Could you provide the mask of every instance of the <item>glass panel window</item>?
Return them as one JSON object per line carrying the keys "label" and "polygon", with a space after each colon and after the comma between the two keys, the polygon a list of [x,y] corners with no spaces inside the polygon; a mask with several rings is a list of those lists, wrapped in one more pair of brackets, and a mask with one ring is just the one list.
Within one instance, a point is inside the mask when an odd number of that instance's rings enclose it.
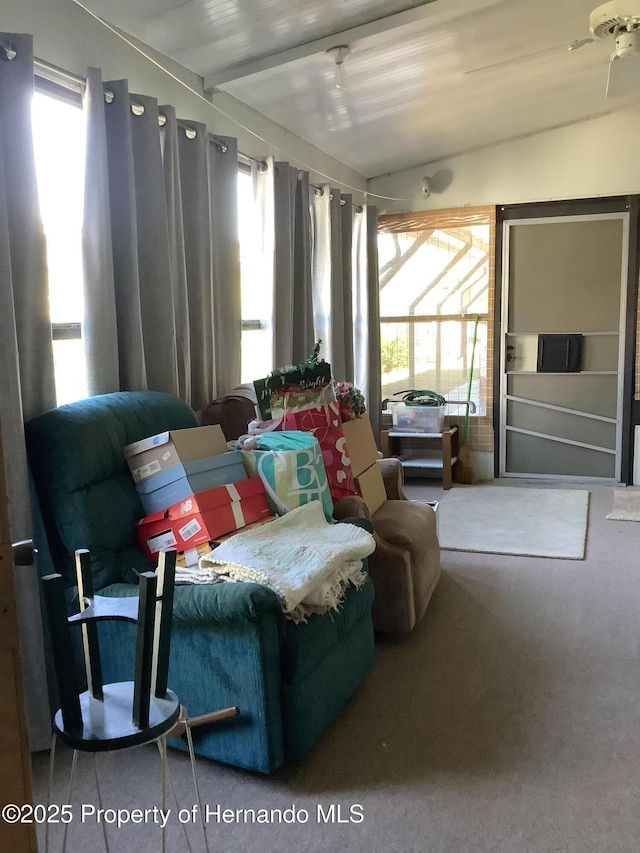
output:
{"label": "glass panel window", "polygon": [[41,215],[46,239],[49,283],[50,313],[52,325],[57,403],[61,404],[85,397],[87,393],[84,347],[81,337],[81,323],[83,315],[83,289],[81,240],[83,208],[85,131],[84,115],[81,107],[49,95],[36,93],[33,102],[32,114],[34,145]]}
{"label": "glass panel window", "polygon": [[[427,389],[437,392],[450,401],[466,401],[471,379],[471,399],[476,405],[476,416],[486,415],[490,403],[487,347],[493,272],[493,228],[488,216],[483,223],[476,214],[465,224],[463,211],[451,222],[436,212],[430,222],[428,213],[382,218],[378,242],[379,258],[382,367],[382,398],[410,389]],[[451,415],[464,415],[465,408],[451,405],[448,410]],[[473,350],[473,373],[471,377],[471,358]]]}
{"label": "glass panel window", "polygon": [[265,278],[261,269],[262,259],[261,253],[256,251],[257,242],[256,237],[261,231],[263,225],[259,220],[260,214],[253,195],[253,184],[251,175],[247,172],[240,170],[238,174],[238,203],[242,298],[241,380],[244,384],[264,375],[271,369],[272,357],[272,333],[268,318],[271,318],[273,295],[270,287],[265,287]]}
{"label": "glass panel window", "polygon": [[[382,397],[386,398],[398,392],[410,389],[427,389],[435,391],[450,401],[464,402],[467,398],[475,321],[474,319],[446,321],[381,322],[382,388]],[[487,363],[486,359],[487,321],[482,319],[478,325],[470,399],[477,405],[475,415],[486,415]],[[448,411],[452,414],[464,414],[466,407],[450,405]]]}

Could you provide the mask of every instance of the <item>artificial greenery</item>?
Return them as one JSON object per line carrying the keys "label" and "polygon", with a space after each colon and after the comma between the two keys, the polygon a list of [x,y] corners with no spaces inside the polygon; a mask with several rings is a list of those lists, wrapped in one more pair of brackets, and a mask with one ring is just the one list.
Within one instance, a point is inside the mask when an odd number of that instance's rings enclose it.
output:
{"label": "artificial greenery", "polygon": [[257,395],[260,412],[263,419],[270,416],[270,400],[272,392],[280,390],[286,387],[306,389],[323,386],[331,381],[331,366],[319,357],[320,347],[322,342],[320,339],[315,345],[312,355],[305,361],[298,364],[274,369],[263,379],[253,381]]}
{"label": "artificial greenery", "polygon": [[349,382],[343,381],[335,383],[335,388],[336,398],[339,404],[341,418],[343,422],[360,417],[366,412],[366,407],[364,397],[359,389]]}

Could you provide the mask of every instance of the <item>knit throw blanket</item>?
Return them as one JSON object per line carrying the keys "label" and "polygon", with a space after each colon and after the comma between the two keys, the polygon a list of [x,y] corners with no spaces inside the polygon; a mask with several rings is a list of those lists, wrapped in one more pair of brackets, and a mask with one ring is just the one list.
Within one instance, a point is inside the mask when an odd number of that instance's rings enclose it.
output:
{"label": "knit throw blanket", "polygon": [[326,521],[320,501],[312,501],[293,510],[267,524],[237,534],[200,559],[199,568],[183,578],[177,573],[176,580],[188,580],[192,582],[212,582],[225,579],[262,583],[277,594],[288,617],[297,622],[306,620],[309,615],[338,608],[349,582],[358,587],[366,580],[361,561],[375,550],[375,542],[371,534],[359,527],[348,523],[331,524]]}

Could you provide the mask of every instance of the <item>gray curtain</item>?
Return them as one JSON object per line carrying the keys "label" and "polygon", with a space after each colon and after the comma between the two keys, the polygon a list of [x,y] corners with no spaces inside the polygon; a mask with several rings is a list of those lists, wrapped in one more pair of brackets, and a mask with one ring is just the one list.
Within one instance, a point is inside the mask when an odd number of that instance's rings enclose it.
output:
{"label": "gray curtain", "polygon": [[229,391],[241,383],[241,338],[242,322],[241,283],[238,226],[238,158],[237,139],[229,137],[210,136],[208,154],[210,178],[209,185],[212,230],[213,278],[216,384],[223,391]]}
{"label": "gray curtain", "polygon": [[[31,537],[32,528],[23,421],[54,406],[56,402],[45,243],[39,208],[31,124],[31,107],[34,91],[33,53],[32,36],[0,33],[0,417],[10,505],[11,536],[14,541]],[[47,748],[51,735],[36,571],[22,567],[14,573],[30,745],[33,750]]]}
{"label": "gray curtain", "polygon": [[368,374],[366,382],[366,391],[367,407],[375,437],[379,437],[381,418],[381,362],[378,251],[378,211],[376,207],[367,206],[366,211],[366,275],[363,279],[362,286],[366,288],[367,295],[368,317],[367,328],[368,332],[366,346],[368,365]]}
{"label": "gray curtain", "polygon": [[178,394],[197,410],[221,393],[239,384],[241,327],[239,246],[237,228],[237,152],[234,140],[212,138],[201,123],[178,120],[172,107],[160,107],[152,97],[129,93],[126,79],[103,84],[98,69],[88,69],[86,98],[87,122],[87,154],[84,238],[85,275],[85,311],[84,330],[90,394],[148,388]]}
{"label": "gray curtain", "polygon": [[341,374],[341,368],[334,360],[334,340],[332,334],[332,310],[331,297],[332,293],[331,280],[332,271],[331,240],[331,207],[330,190],[328,186],[311,188],[310,203],[312,215],[312,271],[313,321],[316,338],[322,341],[321,356],[331,364],[333,377],[339,381],[345,378]]}
{"label": "gray curtain", "polygon": [[[180,343],[185,354],[184,366],[190,391],[189,401],[196,410],[217,397],[214,331],[213,277],[211,235],[211,213],[209,201],[209,182],[207,161],[209,146],[205,127],[201,124],[178,121],[173,142],[178,154],[178,173],[181,189],[181,206],[175,213],[174,230],[179,231],[181,222],[184,242],[184,267],[186,291],[179,296],[186,299],[187,327],[188,340],[184,338]],[[167,126],[167,133],[173,129]]]}
{"label": "gray curtain", "polygon": [[[380,385],[379,298],[377,247],[377,208],[367,206],[354,206],[351,196],[329,186],[309,186],[307,173],[298,172],[285,163],[277,163],[274,180],[275,264],[274,309],[274,342],[275,366],[300,362],[312,352],[315,341],[322,340],[321,356],[331,364],[333,379],[351,381],[363,392],[376,435],[379,431],[381,398]],[[304,205],[300,190],[309,192]],[[305,215],[309,213],[309,241]]]}
{"label": "gray curtain", "polygon": [[172,290],[173,318],[175,333],[176,348],[175,352],[176,366],[177,395],[186,400],[190,400],[192,391],[190,358],[191,346],[191,337],[187,283],[184,218],[182,214],[183,202],[178,128],[175,110],[172,106],[164,106],[160,108],[166,123],[160,127],[160,136],[164,177],[164,189],[169,227],[168,234],[169,275],[174,285]]}
{"label": "gray curtain", "polygon": [[326,185],[316,189],[311,198],[313,217],[313,293],[316,336],[323,339],[323,356],[331,363],[333,376],[337,380],[354,381],[353,244],[353,208],[351,195],[341,195],[339,190]]}
{"label": "gray curtain", "polygon": [[351,194],[343,194],[341,198],[341,228],[339,236],[342,254],[341,263],[342,293],[342,310],[345,334],[344,361],[344,376],[347,381],[353,382],[355,377],[354,348],[355,332],[354,328],[353,259],[353,233],[354,219],[356,215]]}
{"label": "gray curtain", "polygon": [[354,384],[363,391],[374,434],[379,437],[381,400],[380,322],[377,241],[378,213],[377,208],[369,206],[359,206],[354,209],[352,222],[353,324]]}
{"label": "gray curtain", "polygon": [[349,287],[345,292],[342,237],[343,231],[342,200],[339,189],[331,188],[329,192],[330,238],[329,250],[330,254],[329,264],[330,270],[329,280],[330,284],[330,308],[328,321],[330,326],[330,349],[333,375],[337,380],[351,380],[346,371],[346,352],[352,350],[352,328],[347,326],[345,320],[345,302],[350,300],[351,294]]}
{"label": "gray curtain", "polygon": [[287,163],[275,162],[274,167],[274,322],[274,367],[298,363],[307,359],[311,354],[315,345],[312,307],[311,230],[311,218],[309,206],[309,175],[292,167]]}

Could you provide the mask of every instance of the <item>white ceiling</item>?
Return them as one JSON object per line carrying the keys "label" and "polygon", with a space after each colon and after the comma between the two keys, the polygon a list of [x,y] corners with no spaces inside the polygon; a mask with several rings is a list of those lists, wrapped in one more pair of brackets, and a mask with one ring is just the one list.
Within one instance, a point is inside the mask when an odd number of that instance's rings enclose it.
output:
{"label": "white ceiling", "polygon": [[[203,77],[208,87],[221,89],[367,177],[371,177],[608,113],[639,102],[640,93],[616,98],[605,98],[609,58],[614,46],[612,39],[595,41],[570,52],[568,44],[589,37],[589,14],[599,0],[410,0],[82,0],[91,11]],[[346,87],[335,89],[335,67],[325,54],[328,47],[347,43],[351,50],[344,62]]]}

